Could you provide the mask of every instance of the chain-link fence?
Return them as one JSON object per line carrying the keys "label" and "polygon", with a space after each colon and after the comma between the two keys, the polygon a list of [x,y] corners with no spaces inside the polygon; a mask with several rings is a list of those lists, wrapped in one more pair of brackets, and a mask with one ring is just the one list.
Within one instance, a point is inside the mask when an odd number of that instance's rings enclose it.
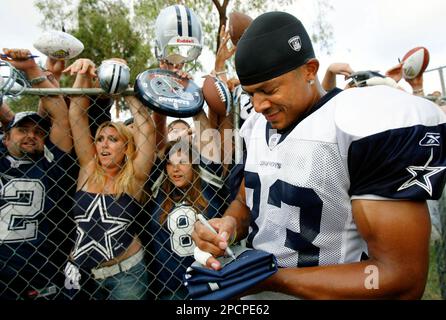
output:
{"label": "chain-link fence", "polygon": [[446,299],[446,234],[445,230],[446,222],[446,190],[444,190],[442,196],[439,201],[439,211],[440,227],[439,238],[435,242],[435,250],[437,254],[436,260],[437,264],[437,269],[439,280],[440,291],[442,299]]}
{"label": "chain-link fence", "polygon": [[[195,138],[191,137],[192,148],[181,148],[187,144],[182,139],[178,150],[167,140],[174,131],[189,132],[183,126],[189,126],[192,121],[178,122],[171,132],[158,127],[152,167],[146,173],[146,182],[138,199],[127,195],[116,196],[113,192],[103,192],[86,188],[90,179],[79,181],[81,163],[75,151],[65,152],[49,136],[42,152],[25,158],[15,157],[11,152],[16,144],[23,149],[38,149],[36,139],[14,140],[8,124],[4,128],[0,154],[0,299],[187,299],[187,289],[182,285],[184,271],[193,261],[193,244],[191,234],[198,211],[210,218],[222,214],[234,195],[237,184],[231,175],[239,169],[235,164],[241,162],[243,157],[240,138],[235,134],[240,126],[239,106],[235,105],[232,113],[218,123],[214,137],[220,157],[216,162],[208,160],[216,149],[200,146],[200,122],[194,122]],[[119,110],[128,109],[123,96],[133,95],[132,89],[115,98],[100,96],[102,89],[25,89],[21,95],[45,97],[61,94],[70,110],[74,105],[74,97],[88,97],[88,135],[98,138],[96,134],[102,124],[116,117]],[[444,298],[444,271],[445,233],[443,228],[438,246],[439,271]],[[166,147],[181,152],[178,161],[172,161],[164,155]],[[441,225],[445,226],[444,196],[440,205]],[[107,159],[113,152],[97,150],[97,155]],[[138,124],[126,121],[130,131],[138,130]],[[25,131],[21,133],[27,137],[37,133]],[[183,181],[187,181],[185,188],[175,186]],[[56,122],[53,127],[62,126]]]}
{"label": "chain-link fence", "polygon": [[[0,299],[187,299],[187,289],[182,285],[184,272],[193,261],[194,244],[191,235],[197,212],[209,218],[222,214],[228,205],[231,188],[228,177],[235,162],[241,160],[240,140],[231,133],[239,126],[239,117],[235,111],[226,117],[226,139],[221,126],[216,128],[219,152],[223,161],[210,161],[204,154],[205,147],[200,146],[199,129],[195,129],[195,137],[187,135],[169,142],[166,135],[168,131],[157,128],[157,147],[153,148],[153,164],[146,176],[145,186],[129,195],[125,191],[117,195],[114,182],[96,167],[86,179],[83,170],[102,162],[119,163],[118,170],[122,170],[130,160],[126,154],[120,163],[117,159],[120,153],[112,148],[118,139],[125,140],[124,151],[131,142],[138,148],[140,141],[126,140],[117,129],[108,134],[100,125],[112,119],[111,107],[126,108],[122,96],[133,95],[133,90],[128,90],[119,98],[99,97],[100,89],[64,89],[26,89],[20,94],[46,97],[62,94],[69,109],[75,108],[76,97],[88,98],[88,123],[90,132],[83,132],[90,136],[95,153],[92,164],[83,163],[84,155],[62,149],[52,130],[39,150],[39,135],[34,126],[24,124],[26,119],[38,119],[30,116],[13,122],[4,128],[0,159]],[[135,136],[139,122],[126,121],[126,132]],[[23,158],[15,157],[11,149],[15,146],[28,155]],[[70,117],[73,139],[78,139],[70,109]],[[178,159],[174,160],[164,151],[173,148]],[[135,159],[133,176],[141,176]],[[52,128],[63,126],[47,116],[47,121],[53,121]],[[103,191],[94,188],[104,178]],[[188,145],[190,149],[174,149],[177,145]],[[133,178],[119,176],[120,183]],[[178,128],[189,124],[179,121]],[[45,127],[41,122],[37,127]]]}
{"label": "chain-link fence", "polygon": [[[424,72],[423,76],[425,83],[428,82],[436,85],[434,91],[430,92],[430,91],[425,93],[425,97],[440,106],[446,106],[446,91],[444,75],[443,71],[446,67],[446,66],[441,66],[439,67],[432,68]],[[441,93],[440,91],[441,88]]]}

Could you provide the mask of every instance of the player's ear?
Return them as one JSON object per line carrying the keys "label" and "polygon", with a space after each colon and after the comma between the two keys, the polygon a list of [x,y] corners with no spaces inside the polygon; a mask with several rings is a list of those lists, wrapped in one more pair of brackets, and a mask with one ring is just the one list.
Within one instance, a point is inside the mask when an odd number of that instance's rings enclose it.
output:
{"label": "player's ear", "polygon": [[313,58],[311,58],[305,63],[304,68],[304,74],[306,78],[307,81],[313,80],[313,82],[316,78],[319,67],[319,62],[317,59]]}

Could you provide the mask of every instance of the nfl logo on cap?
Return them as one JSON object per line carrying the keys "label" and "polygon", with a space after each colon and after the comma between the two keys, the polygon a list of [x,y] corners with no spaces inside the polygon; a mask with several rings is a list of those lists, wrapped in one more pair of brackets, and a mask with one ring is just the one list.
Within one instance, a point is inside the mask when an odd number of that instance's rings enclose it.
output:
{"label": "nfl logo on cap", "polygon": [[301,40],[299,36],[295,36],[291,38],[288,41],[289,44],[292,49],[297,52],[300,51],[300,50],[302,46]]}

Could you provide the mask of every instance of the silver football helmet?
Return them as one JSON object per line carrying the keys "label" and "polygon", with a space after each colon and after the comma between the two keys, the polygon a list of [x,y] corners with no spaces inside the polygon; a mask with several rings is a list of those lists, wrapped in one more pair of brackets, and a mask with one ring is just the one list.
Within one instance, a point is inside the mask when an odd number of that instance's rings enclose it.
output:
{"label": "silver football helmet", "polygon": [[253,105],[250,96],[243,90],[241,85],[239,85],[234,89],[233,96],[233,104],[235,105],[240,104],[240,113],[239,115],[242,120],[246,120],[253,111]]}
{"label": "silver football helmet", "polygon": [[28,86],[25,76],[8,62],[0,59],[0,97],[5,95],[9,95],[16,96],[22,93],[24,89]]}
{"label": "silver football helmet", "polygon": [[155,43],[155,53],[158,60],[165,60],[170,63],[175,64],[179,64],[193,61],[197,59],[201,53],[202,47],[202,27],[198,16],[190,9],[183,5],[173,5],[163,9],[158,16],[156,20],[155,27],[156,38]]}
{"label": "silver football helmet", "polygon": [[128,66],[123,63],[113,60],[105,60],[100,65],[97,72],[100,85],[102,89],[106,92],[110,94],[119,94],[126,90],[129,84],[130,78],[130,70]]}

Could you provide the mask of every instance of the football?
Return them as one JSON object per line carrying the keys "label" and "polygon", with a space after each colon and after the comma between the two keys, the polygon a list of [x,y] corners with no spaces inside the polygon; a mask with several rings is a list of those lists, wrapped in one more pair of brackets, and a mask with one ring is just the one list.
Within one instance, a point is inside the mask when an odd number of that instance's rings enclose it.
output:
{"label": "football", "polygon": [[83,43],[75,37],[65,32],[61,31],[52,30],[52,31],[45,32],[36,39],[33,45],[37,50],[51,58],[59,60],[70,59],[77,57],[84,49]]}
{"label": "football", "polygon": [[235,11],[230,13],[229,18],[229,31],[231,38],[232,44],[236,45],[243,34],[245,30],[251,23],[253,19],[247,15],[240,12]]}
{"label": "football", "polygon": [[221,116],[226,116],[229,112],[233,103],[231,103],[232,99],[231,94],[228,88],[224,82],[213,76],[207,74],[204,81],[202,90],[204,99],[211,110]]}
{"label": "football", "polygon": [[407,52],[403,58],[403,67],[402,65],[404,79],[414,79],[425,71],[429,63],[429,53],[427,49],[423,47],[416,47]]}

